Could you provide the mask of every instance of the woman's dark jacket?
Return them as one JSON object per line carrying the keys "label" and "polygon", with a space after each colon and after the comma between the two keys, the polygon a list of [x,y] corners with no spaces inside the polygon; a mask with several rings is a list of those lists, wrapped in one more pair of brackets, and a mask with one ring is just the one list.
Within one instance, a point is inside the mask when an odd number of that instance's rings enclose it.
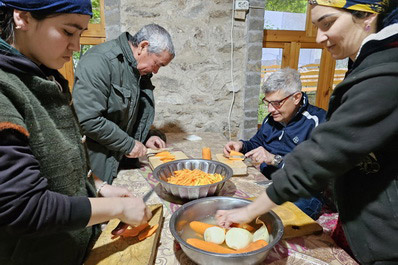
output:
{"label": "woman's dark jacket", "polygon": [[334,184],[335,199],[346,237],[355,256],[362,264],[398,264],[398,258],[398,82],[398,24],[393,24],[375,35],[371,35],[361,49],[345,80],[336,87],[330,100],[327,116],[328,121],[314,129],[310,138],[295,148],[292,153],[285,156],[285,167],[272,174],[273,184],[266,191],[271,200],[278,204],[289,200],[293,201],[302,196],[309,197],[325,188],[331,179]]}
{"label": "woman's dark jacket", "polygon": [[98,226],[86,227],[91,215],[89,196],[96,197],[92,177],[88,178],[88,157],[84,146],[81,142],[81,135],[77,119],[70,106],[71,97],[66,82],[57,71],[38,67],[31,61],[0,39],[0,264],[9,265],[63,264],[67,265],[82,264],[100,231]]}

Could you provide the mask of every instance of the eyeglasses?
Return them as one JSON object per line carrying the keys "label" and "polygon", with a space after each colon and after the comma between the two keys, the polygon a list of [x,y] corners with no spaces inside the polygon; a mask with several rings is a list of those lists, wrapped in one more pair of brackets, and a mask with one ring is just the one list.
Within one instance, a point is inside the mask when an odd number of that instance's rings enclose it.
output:
{"label": "eyeglasses", "polygon": [[268,106],[269,106],[270,103],[274,108],[278,109],[281,108],[286,99],[287,99],[297,93],[295,92],[291,94],[280,100],[276,101],[269,101],[265,99],[265,96],[263,99],[264,104]]}

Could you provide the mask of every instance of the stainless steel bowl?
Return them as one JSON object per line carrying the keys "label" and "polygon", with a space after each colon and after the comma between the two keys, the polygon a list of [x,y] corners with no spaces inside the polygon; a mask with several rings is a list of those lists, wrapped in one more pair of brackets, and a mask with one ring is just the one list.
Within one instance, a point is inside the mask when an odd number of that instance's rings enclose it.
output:
{"label": "stainless steel bowl", "polygon": [[[169,162],[162,164],[155,168],[153,172],[154,177],[158,180],[163,188],[169,193],[177,197],[185,199],[196,199],[208,196],[215,195],[221,190],[225,182],[232,177],[233,172],[231,168],[227,165],[216,161],[199,159],[185,159],[183,160],[178,160]],[[172,184],[167,182],[167,178],[174,175],[174,171],[184,169],[199,169],[207,173],[216,173],[221,174],[225,178],[221,181],[213,184],[194,186],[187,186]]]}
{"label": "stainless steel bowl", "polygon": [[192,201],[181,206],[172,216],[170,222],[170,231],[188,257],[199,264],[213,265],[235,265],[242,265],[257,264],[263,261],[266,257],[269,251],[281,240],[284,229],[281,219],[272,211],[261,216],[260,219],[266,223],[270,236],[270,241],[267,246],[256,251],[238,254],[221,254],[205,251],[189,245],[181,236],[182,235],[184,226],[192,221],[199,221],[209,216],[214,216],[217,210],[224,209],[231,209],[245,206],[251,202],[248,200],[236,198],[219,196],[217,197],[212,197],[204,198]]}

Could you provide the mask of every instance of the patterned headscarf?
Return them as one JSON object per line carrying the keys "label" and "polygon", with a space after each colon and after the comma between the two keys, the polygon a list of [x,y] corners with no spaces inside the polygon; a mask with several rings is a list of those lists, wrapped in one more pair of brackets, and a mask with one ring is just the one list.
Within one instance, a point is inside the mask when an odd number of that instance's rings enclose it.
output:
{"label": "patterned headscarf", "polygon": [[387,9],[389,2],[389,0],[309,0],[309,4],[314,4],[333,7],[347,9],[372,13],[381,13]]}
{"label": "patterned headscarf", "polygon": [[13,8],[19,10],[31,12],[34,11],[38,12],[59,13],[69,13],[89,15],[92,16],[92,8],[90,0],[0,0],[0,7],[4,6]]}

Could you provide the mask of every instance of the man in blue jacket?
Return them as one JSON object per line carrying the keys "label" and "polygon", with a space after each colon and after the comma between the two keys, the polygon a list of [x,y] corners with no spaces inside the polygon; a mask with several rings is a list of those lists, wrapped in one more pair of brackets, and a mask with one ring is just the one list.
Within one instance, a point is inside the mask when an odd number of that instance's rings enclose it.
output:
{"label": "man in blue jacket", "polygon": [[[271,174],[279,168],[283,168],[283,157],[294,149],[299,144],[308,138],[312,130],[325,120],[326,113],[324,110],[309,104],[307,95],[301,91],[301,83],[299,74],[296,70],[288,68],[284,68],[270,75],[263,85],[263,89],[265,96],[263,100],[268,108],[269,113],[258,132],[248,141],[242,140],[236,142],[232,141],[227,143],[224,148],[224,153],[228,156],[231,150],[244,152],[246,157],[250,157],[254,163],[261,163],[260,170],[266,177],[270,178]],[[319,198],[301,199],[294,203],[308,215],[314,219],[318,219],[323,203],[319,195]]]}

